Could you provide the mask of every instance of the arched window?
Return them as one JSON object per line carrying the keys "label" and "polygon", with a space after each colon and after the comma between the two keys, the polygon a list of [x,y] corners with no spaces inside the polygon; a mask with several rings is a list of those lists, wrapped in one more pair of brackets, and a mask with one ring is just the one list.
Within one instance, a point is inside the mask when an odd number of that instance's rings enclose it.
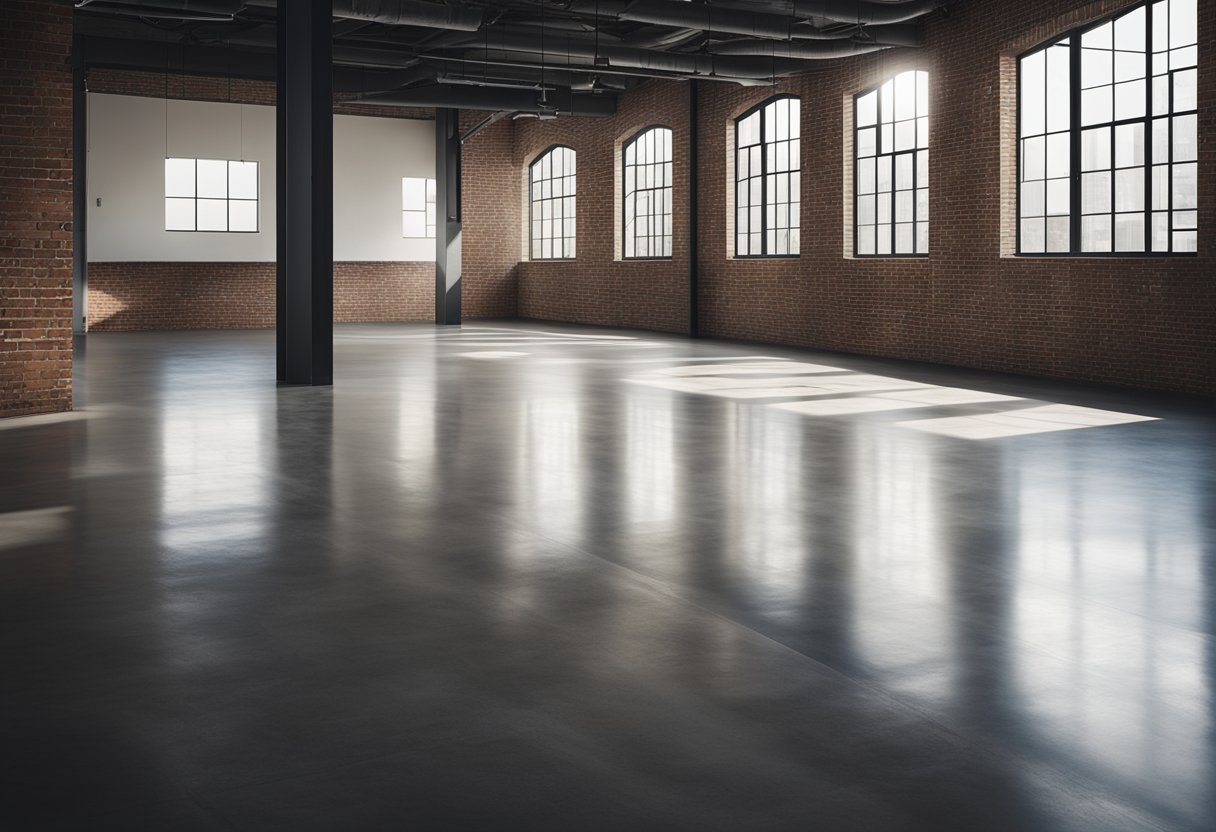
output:
{"label": "arched window", "polygon": [[576,155],[574,149],[564,146],[554,146],[537,158],[530,166],[530,193],[531,259],[573,259],[575,255],[575,223]]}
{"label": "arched window", "polygon": [[658,126],[645,129],[623,146],[624,215],[623,220],[624,258],[670,258],[672,253],[672,132],[670,128]]}
{"label": "arched window", "polygon": [[736,120],[735,163],[736,192],[735,207],[735,257],[777,256],[798,256],[800,248],[800,99],[793,96],[778,96],[759,105]]}
{"label": "arched window", "polygon": [[928,250],[928,72],[908,71],[899,74],[877,87],[855,96],[854,252],[856,256],[902,256],[925,255]]}
{"label": "arched window", "polygon": [[1198,145],[1197,86],[1197,0],[1160,0],[1142,3],[1105,20],[1071,31],[1019,58],[1018,179],[1018,253],[1026,254],[1194,253],[1197,247]]}

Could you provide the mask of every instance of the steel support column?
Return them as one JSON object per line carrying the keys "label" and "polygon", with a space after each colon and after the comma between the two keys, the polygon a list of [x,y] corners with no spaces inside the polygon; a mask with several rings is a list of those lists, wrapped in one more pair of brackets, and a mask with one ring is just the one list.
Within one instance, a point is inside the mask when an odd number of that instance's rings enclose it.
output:
{"label": "steel support column", "polygon": [[88,149],[87,116],[86,70],[84,65],[80,38],[76,36],[74,44],[72,115],[73,145],[73,207],[72,230],[73,258],[72,307],[72,329],[74,334],[84,334],[86,330],[88,265],[87,256],[87,216],[88,204],[87,181],[87,153]]}
{"label": "steel support column", "polygon": [[333,221],[332,0],[294,0],[278,4],[277,97],[277,376],[280,383],[322,385],[332,384],[333,346]]}
{"label": "steel support column", "polygon": [[459,111],[451,108],[436,108],[436,163],[435,168],[436,186],[436,323],[440,325],[459,325],[461,321],[461,147],[458,117]]}
{"label": "steel support column", "polygon": [[689,95],[688,106],[689,117],[688,122],[689,195],[688,200],[688,333],[691,338],[699,337],[699,235],[698,198],[698,83],[695,79],[687,82]]}

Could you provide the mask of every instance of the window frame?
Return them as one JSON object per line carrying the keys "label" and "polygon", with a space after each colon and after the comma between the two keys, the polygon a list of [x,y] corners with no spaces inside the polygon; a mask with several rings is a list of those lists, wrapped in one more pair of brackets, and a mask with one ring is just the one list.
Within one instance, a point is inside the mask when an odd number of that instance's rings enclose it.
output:
{"label": "window frame", "polygon": [[[895,187],[896,157],[903,155],[912,156],[912,186],[909,190],[912,194],[912,235],[913,249],[917,248],[917,227],[920,222],[931,223],[928,213],[923,221],[918,215],[917,192],[922,188],[930,192],[929,182],[921,183],[917,156],[923,152],[931,170],[930,148],[927,129],[924,148],[919,146],[919,119],[923,117],[929,124],[931,117],[927,107],[922,117],[915,105],[919,104],[919,86],[916,74],[923,73],[926,77],[926,88],[929,82],[929,71],[917,68],[911,68],[894,74],[873,85],[854,94],[852,101],[852,239],[852,256],[856,259],[923,259],[931,256],[926,239],[926,251],[896,252],[895,199],[900,190]],[[876,160],[888,156],[891,160],[891,188],[887,193],[891,194],[890,249],[888,253],[878,253],[876,236],[874,253],[859,252],[859,205],[862,196],[879,196],[876,179],[873,194],[859,194],[860,181],[858,166],[860,161],[858,136],[862,129],[875,129],[875,153],[871,158]],[[882,87],[891,82],[893,98],[895,79],[906,74],[913,74],[914,111],[911,120],[913,124],[913,145],[909,150],[886,150],[882,144]],[[875,106],[876,120],[872,125],[860,126],[858,115],[860,100],[871,93],[877,94]]]}
{"label": "window frame", "polygon": [[[173,229],[165,227],[161,229],[166,233],[199,234],[261,234],[261,180],[262,166],[260,161],[243,159],[215,159],[199,157],[177,156],[165,156],[164,160],[166,169],[166,180],[163,187],[162,206],[167,208],[167,201],[171,199],[189,199],[193,203],[194,213],[194,228],[188,229],[181,228]],[[221,198],[225,205],[225,229],[198,229],[198,204],[200,199],[220,201],[218,197],[198,197],[198,165],[199,161],[214,162],[223,162],[225,166],[225,197]],[[193,163],[193,196],[186,197],[168,195],[167,162],[172,161],[189,161]],[[231,167],[233,163],[245,165],[252,164],[256,169],[256,197],[252,199],[231,197]],[[249,230],[231,230],[231,202],[254,203],[255,228]]]}
{"label": "window frame", "polygon": [[[765,150],[767,120],[764,114],[764,109],[777,101],[791,99],[799,102],[799,144],[798,165],[796,169],[777,173],[797,173],[799,178],[799,209],[801,213],[801,174],[802,142],[801,127],[802,101],[801,96],[791,93],[780,93],[769,97],[746,110],[734,119],[734,139],[731,150],[734,176],[731,185],[734,190],[731,249],[733,259],[797,259],[801,257],[801,216],[799,216],[799,251],[795,253],[776,254],[768,252],[768,227],[767,223],[768,189],[768,162]],[[759,141],[761,164],[760,180],[761,184],[761,227],[760,236],[763,253],[738,254],[738,214],[737,193],[739,181],[738,155],[740,150],[739,139],[740,124],[759,111]]]}
{"label": "window frame", "polygon": [[[665,124],[654,123],[641,128],[630,138],[621,145],[621,192],[622,196],[621,211],[621,259],[631,261],[655,261],[672,260],[674,255],[674,233],[675,229],[674,216],[674,183],[675,179],[674,152],[674,130]],[[661,217],[672,216],[672,234],[657,234],[661,241],[665,239],[670,241],[671,253],[659,255],[630,255],[626,253],[629,238],[627,205],[630,194],[628,187],[628,171],[630,166],[626,161],[629,148],[634,146],[649,133],[657,130],[665,130],[671,138],[669,157],[663,162],[657,163],[669,165],[671,169],[671,184],[656,188],[652,187],[643,189],[635,186],[633,194],[642,190],[654,193],[670,192],[672,196],[672,210],[670,214],[662,213]],[[637,250],[637,236],[634,235],[634,250]],[[638,167],[635,153],[635,161],[631,167]],[[649,234],[648,239],[657,235]],[[646,164],[657,164],[653,161]],[[635,211],[635,224],[637,219]]]}
{"label": "window frame", "polygon": [[[577,260],[578,251],[577,242],[577,151],[571,146],[560,143],[554,143],[545,148],[542,152],[538,153],[527,168],[528,200],[528,225],[527,229],[528,251],[528,261],[543,262],[558,261],[571,262]],[[575,199],[574,229],[575,233],[573,239],[575,243],[574,256],[549,257],[537,256],[533,250],[534,240],[532,233],[536,203],[534,196],[534,189],[538,181],[533,179],[532,171],[557,149],[569,150],[574,156],[576,181],[574,194],[569,195]],[[564,233],[562,236],[550,239],[551,245],[553,239],[566,240]],[[568,195],[558,198],[550,197],[540,199],[563,199]]]}
{"label": "window frame", "polygon": [[[1152,246],[1152,149],[1152,122],[1156,119],[1172,120],[1178,115],[1199,114],[1198,96],[1195,109],[1178,112],[1172,110],[1172,83],[1168,94],[1170,105],[1164,114],[1153,114],[1153,9],[1160,0],[1142,0],[1055,35],[1016,55],[1014,100],[1015,112],[1014,220],[1015,224],[1014,256],[1028,258],[1158,258],[1197,257],[1198,251],[1153,251]],[[1024,252],[1022,248],[1023,122],[1022,92],[1024,59],[1041,51],[1045,51],[1067,40],[1069,53],[1069,111],[1068,134],[1069,158],[1069,251]],[[1106,127],[1111,129],[1112,210],[1108,214],[1114,217],[1118,212],[1113,209],[1114,174],[1116,170],[1114,157],[1115,127],[1138,123],[1144,125],[1144,208],[1144,250],[1116,252],[1112,225],[1111,251],[1086,251],[1081,248],[1082,204],[1082,134],[1084,130]],[[1144,115],[1120,119],[1116,118],[1088,125],[1082,124],[1082,36],[1138,10],[1145,9],[1145,90]],[[1171,184],[1167,212],[1172,222],[1173,209],[1173,189]],[[1173,149],[1164,164],[1173,170]],[[1172,224],[1169,233],[1170,248],[1174,247]],[[1198,82],[1199,60],[1194,67]],[[1170,78],[1173,70],[1166,69],[1165,77]]]}
{"label": "window frame", "polygon": [[[416,176],[403,176],[402,183],[403,206],[402,211],[402,238],[412,240],[436,240],[438,226],[436,210],[433,206],[437,206],[437,181],[434,177]],[[423,181],[423,210],[405,208],[405,198],[404,200],[405,181],[410,179]],[[422,214],[424,235],[420,236],[405,234],[404,219],[405,214]],[[427,206],[432,206],[431,222],[427,221]],[[427,197],[436,197],[431,200]],[[429,228],[430,234],[426,233]]]}

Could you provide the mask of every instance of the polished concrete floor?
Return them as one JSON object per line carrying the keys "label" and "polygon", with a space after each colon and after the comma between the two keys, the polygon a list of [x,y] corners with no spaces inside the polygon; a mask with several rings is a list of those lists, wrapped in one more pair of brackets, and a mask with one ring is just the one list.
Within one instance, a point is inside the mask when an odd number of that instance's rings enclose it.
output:
{"label": "polished concrete floor", "polygon": [[500,323],[439,330],[425,324],[339,327],[333,388],[275,388],[272,332],[100,334],[89,336],[79,368],[80,412],[0,422],[0,829],[172,830],[1024,830],[1213,830],[1216,820],[1216,422],[1201,403],[900,363],[617,331]]}

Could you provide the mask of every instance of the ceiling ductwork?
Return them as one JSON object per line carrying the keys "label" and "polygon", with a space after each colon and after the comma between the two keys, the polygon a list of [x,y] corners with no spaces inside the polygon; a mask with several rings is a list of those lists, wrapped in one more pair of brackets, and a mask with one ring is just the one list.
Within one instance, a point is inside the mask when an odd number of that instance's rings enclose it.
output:
{"label": "ceiling ductwork", "polygon": [[[916,47],[923,43],[922,17],[944,5],[942,0],[541,0],[332,0],[335,88],[382,106],[443,106],[531,113],[547,118],[555,113],[606,114],[614,109],[616,96],[645,79],[696,79],[744,85],[763,85],[812,69],[825,60],[861,55],[890,47]],[[268,79],[274,77],[278,4],[293,0],[77,0],[76,29],[80,44],[79,59],[84,65],[158,72]]]}

